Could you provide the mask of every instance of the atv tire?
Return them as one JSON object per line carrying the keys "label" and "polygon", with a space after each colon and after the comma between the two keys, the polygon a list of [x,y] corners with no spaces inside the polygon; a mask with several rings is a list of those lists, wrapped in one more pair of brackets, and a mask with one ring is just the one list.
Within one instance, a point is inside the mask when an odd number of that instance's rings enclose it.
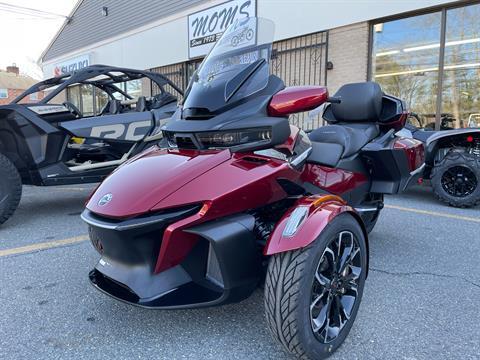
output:
{"label": "atv tire", "polygon": [[0,225],[2,224],[10,218],[17,208],[21,198],[22,190],[22,185],[21,178],[14,164],[4,155],[0,154]]}
{"label": "atv tire", "polygon": [[451,152],[439,163],[433,168],[431,182],[434,193],[439,200],[453,207],[464,207],[462,208],[472,207],[480,203],[480,161],[476,156],[459,152]]}
{"label": "atv tire", "polygon": [[[323,359],[328,357],[343,343],[353,324],[361,301],[367,269],[367,248],[364,234],[358,222],[349,214],[342,214],[335,218],[324,230],[313,243],[304,248],[274,255],[270,258],[265,285],[265,309],[268,326],[274,338],[290,353],[302,359]],[[346,250],[349,243],[352,244],[352,265],[346,265],[342,279],[334,278],[330,283],[327,271],[330,267],[334,270],[345,256],[334,256],[331,250],[339,243]],[[344,309],[342,316],[338,317],[337,309]],[[344,240],[345,233],[351,241]],[[338,251],[343,255],[346,251]],[[332,336],[329,340],[330,330]],[[324,285],[317,279],[321,279]],[[353,288],[345,290],[349,286]],[[338,262],[332,261],[337,258]],[[322,317],[324,321],[318,320]]]}

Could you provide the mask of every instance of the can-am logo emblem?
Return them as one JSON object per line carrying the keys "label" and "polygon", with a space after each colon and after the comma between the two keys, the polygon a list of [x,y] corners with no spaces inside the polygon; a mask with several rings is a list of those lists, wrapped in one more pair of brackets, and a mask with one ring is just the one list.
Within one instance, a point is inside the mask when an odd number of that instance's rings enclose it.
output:
{"label": "can-am logo emblem", "polygon": [[110,192],[109,194],[104,195],[99,201],[98,204],[99,206],[103,206],[107,204],[112,200],[113,196]]}

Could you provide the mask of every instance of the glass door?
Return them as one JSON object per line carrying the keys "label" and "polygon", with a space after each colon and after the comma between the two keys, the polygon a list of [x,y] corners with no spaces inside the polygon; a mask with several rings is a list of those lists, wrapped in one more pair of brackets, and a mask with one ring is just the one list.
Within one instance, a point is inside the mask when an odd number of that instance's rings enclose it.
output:
{"label": "glass door", "polygon": [[479,126],[480,110],[480,4],[476,4],[448,10],[446,15],[445,50],[443,79],[441,124],[442,128],[455,128]]}

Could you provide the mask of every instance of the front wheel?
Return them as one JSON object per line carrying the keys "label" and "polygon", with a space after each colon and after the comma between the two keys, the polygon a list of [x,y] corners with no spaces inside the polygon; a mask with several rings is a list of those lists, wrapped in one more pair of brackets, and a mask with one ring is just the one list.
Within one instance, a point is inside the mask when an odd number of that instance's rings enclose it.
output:
{"label": "front wheel", "polygon": [[458,207],[471,207],[480,203],[480,160],[475,156],[470,154],[458,152],[451,152],[439,163],[433,168],[431,181],[434,194],[442,201],[451,206]]}
{"label": "front wheel", "polygon": [[289,352],[302,359],[323,359],[331,355],[342,344],[349,332],[356,317],[362,296],[367,269],[367,250],[365,237],[359,223],[350,214],[341,214],[332,221],[312,244],[305,248],[274,255],[269,262],[265,286],[265,308],[267,321],[273,337]]}
{"label": "front wheel", "polygon": [[18,206],[22,192],[22,184],[20,176],[14,164],[4,155],[0,154],[0,225],[2,224],[10,218]]}

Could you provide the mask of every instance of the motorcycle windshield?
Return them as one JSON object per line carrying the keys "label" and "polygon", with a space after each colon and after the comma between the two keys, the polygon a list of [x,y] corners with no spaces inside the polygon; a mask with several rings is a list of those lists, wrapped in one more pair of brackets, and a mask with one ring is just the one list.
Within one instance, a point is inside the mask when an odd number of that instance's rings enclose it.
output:
{"label": "motorcycle windshield", "polygon": [[265,88],[268,82],[270,71],[269,65],[274,34],[274,25],[272,21],[260,18],[251,17],[238,20],[228,27],[198,69],[192,78],[183,105],[183,109],[195,113],[200,120],[204,116],[208,116],[226,106],[243,99]]}

